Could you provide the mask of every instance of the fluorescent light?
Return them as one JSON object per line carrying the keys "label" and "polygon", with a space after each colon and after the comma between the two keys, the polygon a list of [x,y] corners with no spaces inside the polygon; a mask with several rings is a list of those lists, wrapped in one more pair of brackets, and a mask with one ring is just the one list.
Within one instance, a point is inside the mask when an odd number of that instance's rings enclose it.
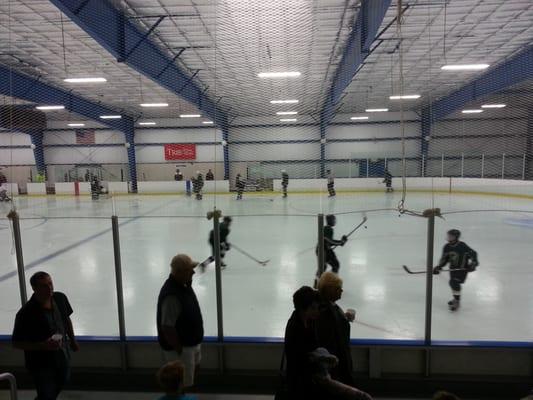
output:
{"label": "fluorescent light", "polygon": [[370,118],[367,116],[359,116],[357,117],[352,117],[349,119],[354,120],[367,120]]}
{"label": "fluorescent light", "polygon": [[120,119],[122,118],[121,115],[101,115],[100,118],[103,119]]}
{"label": "fluorescent light", "polygon": [[485,109],[494,108],[502,108],[506,107],[506,104],[485,104],[480,107],[482,108],[487,108]]}
{"label": "fluorescent light", "polygon": [[144,126],[151,126],[156,125],[156,122],[139,122],[139,125]]}
{"label": "fluorescent light", "polygon": [[65,106],[61,105],[49,105],[45,106],[37,106],[36,109],[41,110],[58,110],[65,109]]}
{"label": "fluorescent light", "polygon": [[141,103],[140,106],[143,107],[167,107],[168,105],[168,103]]}
{"label": "fluorescent light", "polygon": [[415,94],[411,95],[392,95],[388,98],[391,100],[396,100],[407,99],[405,100],[412,99],[417,99],[421,97],[421,95]]}
{"label": "fluorescent light", "polygon": [[299,100],[271,100],[270,103],[273,104],[295,104],[299,103]]}
{"label": "fluorescent light", "polygon": [[83,127],[86,125],[83,123],[68,123],[67,125],[70,127]]}
{"label": "fluorescent light", "polygon": [[442,70],[453,71],[468,71],[483,70],[489,67],[491,65],[487,64],[459,64],[455,65],[445,65],[441,67]]}
{"label": "fluorescent light", "polygon": [[182,114],[181,113],[180,118],[199,118],[202,116],[199,114]]}
{"label": "fluorescent light", "polygon": [[387,112],[390,110],[387,108],[375,108],[373,109],[367,109],[364,111],[369,112]]}
{"label": "fluorescent light", "polygon": [[296,111],[282,111],[275,113],[278,115],[295,115],[299,113]]}
{"label": "fluorescent light", "polygon": [[84,78],[68,78],[64,79],[64,82],[73,83],[100,83],[107,82],[107,79],[102,77],[86,77]]}
{"label": "fluorescent light", "polygon": [[298,120],[295,118],[287,118],[283,119],[284,118],[280,119],[280,122],[295,122]]}
{"label": "fluorescent light", "polygon": [[260,78],[275,78],[294,77],[298,77],[302,74],[301,73],[296,71],[293,71],[289,72],[261,72],[256,75]]}
{"label": "fluorescent light", "polygon": [[206,124],[213,124],[213,121],[204,121],[201,123]]}
{"label": "fluorescent light", "polygon": [[461,113],[466,114],[472,114],[481,113],[484,111],[481,109],[466,109],[461,111],[463,112]]}

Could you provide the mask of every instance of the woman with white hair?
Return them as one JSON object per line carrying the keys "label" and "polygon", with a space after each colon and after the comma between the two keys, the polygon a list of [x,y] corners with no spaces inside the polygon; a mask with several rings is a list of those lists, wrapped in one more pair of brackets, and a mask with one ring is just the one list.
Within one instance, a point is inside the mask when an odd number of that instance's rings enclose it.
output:
{"label": "woman with white hair", "polygon": [[353,367],[350,348],[350,323],[354,321],[355,317],[355,310],[350,310],[344,311],[335,303],[341,299],[343,290],[342,286],[343,282],[335,273],[327,271],[321,276],[318,282],[318,290],[321,298],[320,313],[317,323],[318,341],[320,346],[325,348],[332,354],[338,358],[338,365],[330,371],[332,378],[350,386],[354,386],[353,373]]}

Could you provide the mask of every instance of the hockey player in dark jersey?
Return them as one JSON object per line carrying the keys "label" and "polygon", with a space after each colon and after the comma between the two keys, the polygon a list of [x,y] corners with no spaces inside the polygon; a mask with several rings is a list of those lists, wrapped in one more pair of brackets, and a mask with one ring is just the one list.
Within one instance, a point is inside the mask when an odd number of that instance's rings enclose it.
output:
{"label": "hockey player in dark jersey", "polygon": [[285,169],[281,171],[282,175],[282,181],[283,197],[286,198],[287,198],[287,190],[289,182],[289,176]]}
{"label": "hockey player in dark jersey", "polygon": [[[225,216],[219,226],[220,236],[220,245],[221,263],[221,267],[225,269],[226,265],[223,260],[226,252],[231,248],[231,246],[227,239],[229,235],[230,231],[230,226],[232,222],[232,218],[228,216]],[[211,230],[209,236],[209,242],[212,251],[212,255],[200,264],[202,272],[204,272],[206,267],[210,264],[215,261],[215,251],[214,234],[214,230]]]}
{"label": "hockey player in dark jersey", "polygon": [[474,271],[479,264],[476,252],[465,243],[459,240],[461,233],[459,230],[453,229],[447,232],[448,243],[444,246],[442,256],[440,261],[433,271],[434,274],[439,274],[442,268],[449,263],[450,267],[450,279],[449,284],[452,290],[453,298],[448,304],[451,311],[455,311],[460,307],[461,293],[461,286],[466,280],[468,273]]}
{"label": "hockey player in dark jersey", "polygon": [[196,178],[193,178],[193,190],[195,194],[197,200],[202,200],[203,196],[202,194],[202,190],[204,186],[204,179],[202,174],[198,171],[197,170],[197,174]]}
{"label": "hockey player in dark jersey", "polygon": [[235,186],[237,190],[237,200],[242,200],[243,196],[244,188],[245,190],[246,183],[241,177],[240,173],[236,175]]}
{"label": "hockey player in dark jersey", "polygon": [[384,178],[383,183],[387,184],[386,185],[386,192],[389,193],[394,191],[394,189],[392,187],[392,176],[388,169],[385,169],[384,174]]}
{"label": "hockey player in dark jersey", "polygon": [[[340,264],[338,259],[334,251],[334,247],[339,246],[343,246],[348,240],[346,236],[342,236],[340,240],[334,238],[334,229],[333,229],[336,224],[336,215],[326,215],[326,226],[324,226],[324,262],[323,271],[318,270],[316,276],[315,284],[320,277],[321,273],[325,271],[328,264],[331,266],[333,272],[337,274],[340,268]],[[316,251],[318,254],[318,246]]]}

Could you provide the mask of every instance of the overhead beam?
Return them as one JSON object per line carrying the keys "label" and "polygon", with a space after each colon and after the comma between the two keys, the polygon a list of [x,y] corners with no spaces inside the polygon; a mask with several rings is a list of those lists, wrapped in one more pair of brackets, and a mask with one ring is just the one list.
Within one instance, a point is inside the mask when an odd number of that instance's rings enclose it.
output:
{"label": "overhead beam", "polygon": [[217,123],[221,127],[226,123],[227,117],[195,82],[189,82],[190,76],[174,63],[173,59],[156,44],[149,36],[150,31],[143,30],[124,15],[123,11],[118,9],[108,0],[49,0],[51,2],[116,58],[170,91],[193,104],[208,117]]}
{"label": "overhead beam", "polygon": [[496,66],[464,86],[450,94],[434,102],[425,108],[430,113],[432,122],[438,121],[468,104],[483,97],[500,91],[529,79],[533,79],[533,46],[529,46],[528,48]]}
{"label": "overhead beam", "polygon": [[[117,112],[100,104],[83,98],[70,92],[43,82],[40,77],[36,78],[25,75],[15,71],[7,67],[0,65],[0,94],[39,104],[58,105],[63,105],[68,110],[75,113],[96,121],[112,129],[123,132],[130,146],[128,150],[128,160],[130,168],[130,178],[132,186],[132,191],[136,191],[137,183],[135,160],[135,149],[133,140],[134,124],[133,117],[121,113],[122,119],[101,119],[100,116],[105,115],[116,114]],[[39,156],[39,160],[35,162],[41,162],[42,157]]]}
{"label": "overhead beam", "polygon": [[334,77],[321,113],[321,118],[325,125],[329,124],[334,115],[336,106],[341,98],[344,91],[352,81],[358,70],[370,52],[371,46],[375,39],[380,26],[391,3],[391,0],[362,0],[361,7],[349,36],[340,62],[335,73]]}
{"label": "overhead beam", "polygon": [[528,46],[526,49],[511,57],[454,92],[428,105],[422,109],[421,128],[421,155],[428,155],[429,145],[429,141],[433,124],[453,113],[461,109],[469,103],[477,100],[491,94],[497,93],[505,89],[521,83],[529,79],[533,79],[533,46]]}

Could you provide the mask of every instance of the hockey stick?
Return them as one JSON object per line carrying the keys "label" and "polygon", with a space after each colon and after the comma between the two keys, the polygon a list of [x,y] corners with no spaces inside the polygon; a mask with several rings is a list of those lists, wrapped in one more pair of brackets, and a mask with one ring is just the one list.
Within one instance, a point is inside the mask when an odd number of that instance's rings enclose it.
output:
{"label": "hockey stick", "polygon": [[[362,221],[351,231],[346,235],[345,234],[346,238],[348,238],[360,228],[365,224],[368,218],[365,216],[364,216]],[[339,246],[337,245],[333,246],[332,245],[332,249],[334,249]],[[366,226],[365,227],[366,229]]]}
{"label": "hockey stick", "polygon": [[[426,274],[427,272],[426,270],[422,271],[413,271],[409,269],[406,265],[403,265],[403,269],[409,274]],[[441,269],[440,272],[446,272],[451,271],[448,269]]]}
{"label": "hockey stick", "polygon": [[[349,232],[346,236],[348,238],[354,233],[362,226],[365,224],[368,218],[365,216],[364,215],[362,222],[356,226],[353,230]],[[366,229],[366,226],[365,227]]]}
{"label": "hockey stick", "polygon": [[265,267],[270,260],[270,259],[263,261],[259,260],[237,246],[233,244],[232,243],[232,247],[239,252],[249,258],[261,265]]}

